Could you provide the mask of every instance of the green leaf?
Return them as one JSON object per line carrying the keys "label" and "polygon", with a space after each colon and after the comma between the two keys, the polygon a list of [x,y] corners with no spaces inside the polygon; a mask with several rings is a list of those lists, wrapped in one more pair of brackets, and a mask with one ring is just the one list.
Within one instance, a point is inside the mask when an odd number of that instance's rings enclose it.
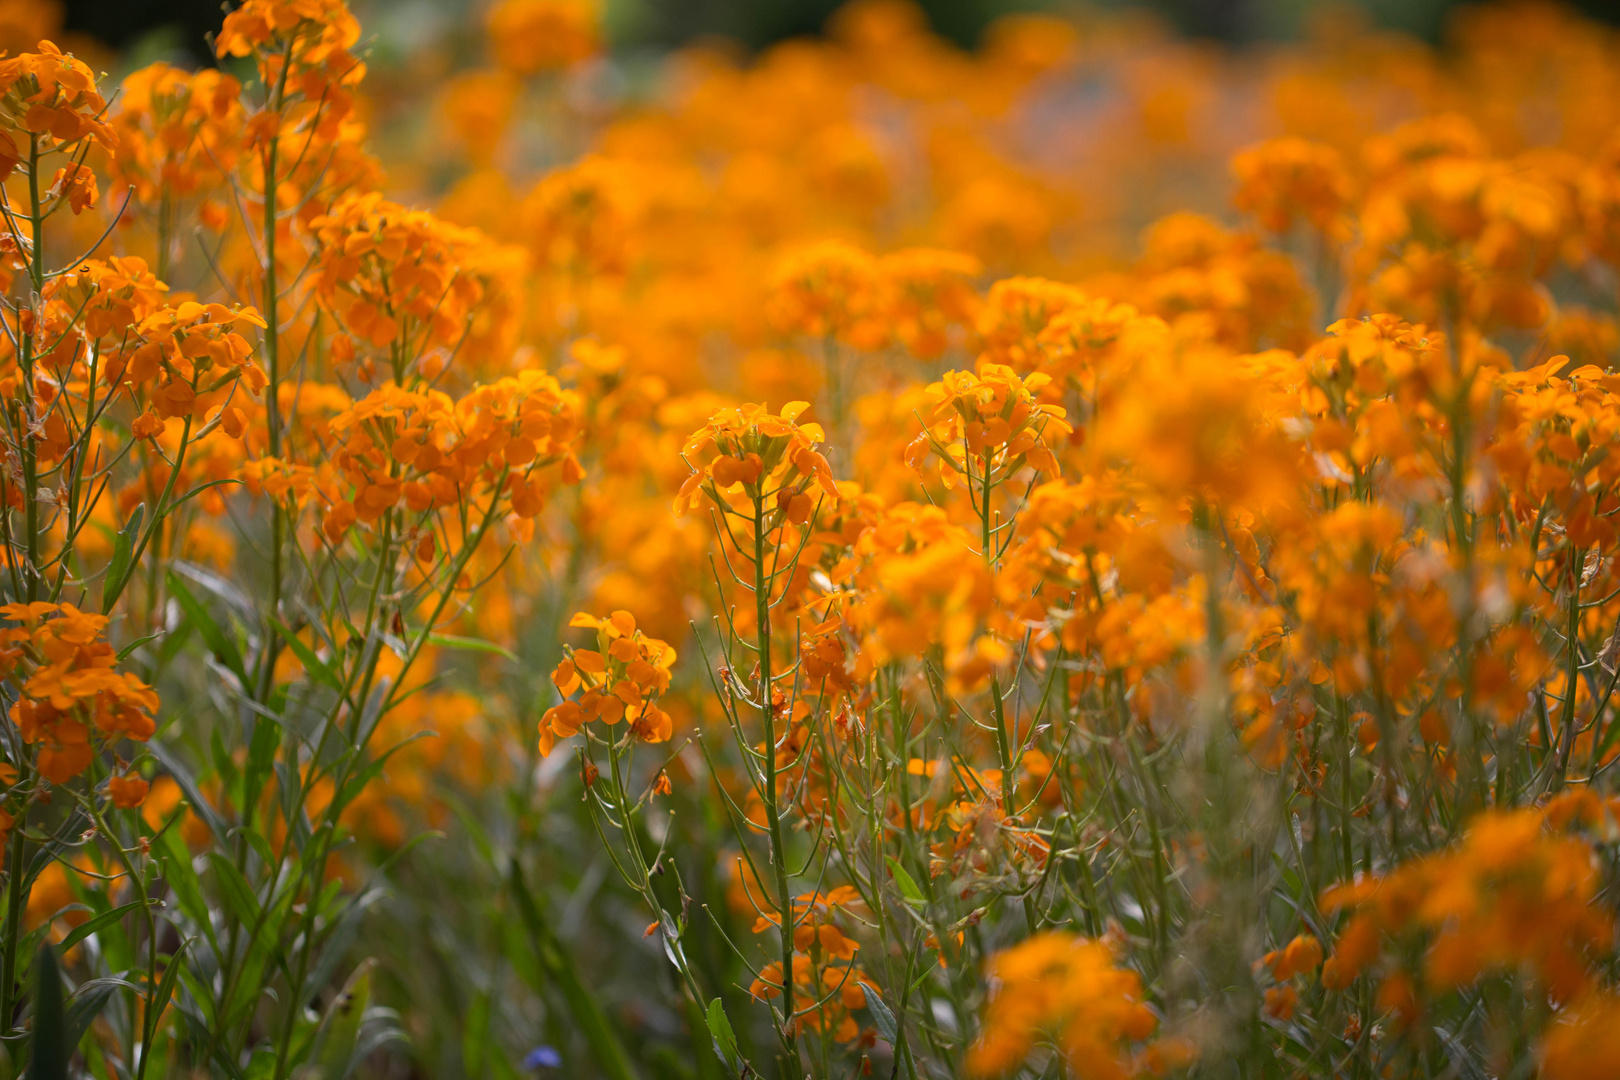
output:
{"label": "green leaf", "polygon": [[894,857],[888,856],[886,860],[891,869],[896,884],[903,898],[910,903],[925,904],[926,898],[922,891],[912,877]]}
{"label": "green leaf", "polygon": [[247,841],[266,867],[275,867],[278,861],[274,852],[270,845],[269,839],[256,829],[243,831]]}
{"label": "green leaf", "polygon": [[405,746],[422,739],[438,737],[436,733],[424,731],[410,736],[381,753],[363,768],[355,772],[344,784],[343,794],[346,801],[358,796],[380,774],[394,754]]}
{"label": "green leaf", "polygon": [[41,946],[34,968],[35,972],[34,1017],[31,1057],[26,1080],[67,1080],[68,1062],[76,1044],[68,1042],[68,1033],[64,1009],[62,977],[54,951],[48,943]]}
{"label": "green leaf", "polygon": [[229,859],[217,852],[210,852],[207,857],[221,883],[227,899],[238,918],[243,924],[256,929],[261,918],[262,909],[250,886],[241,872]]}
{"label": "green leaf", "polygon": [[159,635],[160,641],[157,651],[160,668],[172,661],[182,650],[193,634],[191,623],[183,621],[171,631]]}
{"label": "green leaf", "polygon": [[164,633],[159,632],[136,639],[120,649],[117,655],[117,660],[121,663],[137,649],[144,645],[165,637]]}
{"label": "green leaf", "polygon": [[865,995],[866,1005],[880,1034],[893,1046],[899,1048],[899,1029],[893,1013],[874,989],[869,985],[862,984],[862,989]]}
{"label": "green leaf", "polygon": [[1620,721],[1612,720],[1591,760],[1598,762],[1604,761],[1608,753],[1620,735]]}
{"label": "green leaf", "polygon": [[147,1013],[154,1020],[160,1019],[171,998],[176,982],[183,966],[183,956],[192,940],[183,938],[168,961],[162,979],[158,985],[155,997]]}
{"label": "green leaf", "polygon": [[743,1065],[734,1032],[724,1009],[722,1000],[717,997],[709,1005],[706,1016],[707,1025],[712,1038],[715,1051],[717,1055],[731,1073],[741,1074]]}
{"label": "green leaf", "polygon": [[370,1002],[370,977],[376,961],[369,959],[362,962],[351,976],[340,994],[331,1002],[315,1039],[313,1077],[319,1080],[346,1080],[353,1067],[363,1019]]}
{"label": "green leaf", "polygon": [[95,1019],[102,1011],[114,993],[121,989],[128,989],[139,993],[139,988],[123,979],[108,978],[94,980],[80,985],[67,1008],[64,1039],[69,1047],[76,1046]]}
{"label": "green leaf", "polygon": [[181,980],[188,992],[175,999],[175,1006],[192,1027],[193,1035],[202,1042],[206,1041],[216,1022],[217,1006],[217,991],[209,984],[204,984],[197,975],[182,964],[176,964]]}
{"label": "green leaf", "polygon": [[76,927],[66,935],[59,947],[64,951],[68,950],[85,938],[142,906],[140,901],[134,901],[102,913]]}
{"label": "green leaf", "polygon": [[168,512],[170,512],[209,489],[218,486],[226,486],[244,484],[242,480],[234,478],[224,478],[210,481],[191,490],[174,501]]}
{"label": "green leaf", "polygon": [[246,800],[248,805],[256,805],[263,782],[269,774],[281,741],[282,727],[278,721],[265,716],[251,717],[252,733],[244,778],[247,789]]}
{"label": "green leaf", "polygon": [[271,617],[269,623],[284,640],[309,675],[313,680],[338,692],[343,693],[343,686],[338,677],[327,663],[321,659],[309,645],[298,638],[294,632],[279,620]]}
{"label": "green leaf", "polygon": [[487,992],[480,992],[475,996],[468,1009],[463,1023],[462,1052],[463,1071],[466,1076],[475,1077],[484,1072],[486,1049],[488,1044],[491,1006],[490,997]]}
{"label": "green leaf", "polygon": [[177,574],[170,572],[166,576],[167,589],[180,605],[189,622],[193,625],[215,657],[238,677],[241,687],[249,686],[243,661],[235,641],[223,630],[207,609],[193,594]]}
{"label": "green leaf", "polygon": [[182,789],[190,809],[202,819],[217,840],[227,836],[228,828],[213,806],[203,795],[190,770],[181,758],[170,752],[161,740],[153,740],[147,744],[147,750],[154,755]]}
{"label": "green leaf", "polygon": [[427,639],[429,643],[446,648],[497,655],[515,662],[519,659],[516,655],[495,643],[475,638],[441,634],[429,634]]}
{"label": "green leaf", "polygon": [[194,867],[191,854],[177,828],[169,828],[158,837],[154,845],[155,853],[160,854],[163,880],[168,884],[183,913],[203,929],[214,952],[219,952],[208,907]]}
{"label": "green leaf", "polygon": [[129,572],[134,546],[138,542],[146,510],[144,502],[137,504],[124,528],[118,533],[111,558],[103,578],[103,614],[107,614],[121,591],[126,576]]}
{"label": "green leaf", "polygon": [[679,929],[670,914],[665,911],[659,911],[660,934],[666,956],[678,971],[686,971],[687,964]]}
{"label": "green leaf", "polygon": [[328,918],[328,923],[334,927],[324,942],[321,958],[292,999],[296,1008],[303,1009],[318,991],[324,990],[331,982],[333,973],[337,967],[349,954],[349,950],[357,936],[362,919],[367,910],[383,896],[380,890],[373,889],[352,899],[336,919]]}
{"label": "green leaf", "polygon": [[1286,887],[1289,895],[1295,902],[1296,909],[1303,900],[1305,893],[1304,885],[1298,874],[1284,862],[1281,856],[1273,851],[1272,859]]}
{"label": "green leaf", "polygon": [[223,787],[230,789],[235,787],[240,774],[236,760],[230,749],[225,746],[223,734],[218,726],[210,731],[209,748],[214,770]]}

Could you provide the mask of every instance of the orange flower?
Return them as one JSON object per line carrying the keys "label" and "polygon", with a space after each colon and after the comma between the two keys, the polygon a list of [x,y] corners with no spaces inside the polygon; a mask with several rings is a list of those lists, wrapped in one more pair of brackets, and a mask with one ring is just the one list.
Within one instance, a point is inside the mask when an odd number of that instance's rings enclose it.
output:
{"label": "orange flower", "polygon": [[882,299],[878,261],[866,252],[839,241],[826,241],[788,252],[778,263],[772,275],[767,308],[768,317],[780,332],[818,338],[832,338],[858,349],[880,349],[890,333],[882,317]]}
{"label": "orange flower", "polygon": [[592,56],[599,48],[598,12],[595,0],[500,0],[489,10],[486,25],[490,46],[498,62],[505,68],[519,75],[528,76],[550,69],[564,67]]}
{"label": "orange flower", "polygon": [[828,463],[818,450],[823,434],[818,424],[799,425],[796,418],[810,407],[804,402],[789,402],[778,416],[768,413],[764,404],[722,409],[709,418],[708,423],[689,437],[681,454],[692,470],[675,499],[676,514],[684,514],[699,504],[704,495],[723,508],[730,505],[725,496],[739,487],[745,495],[769,495],[785,519],[806,521],[811,502],[810,487],[819,487],[821,495],[837,497],[838,491]]}
{"label": "orange flower", "polygon": [[136,774],[130,773],[111,777],[108,782],[108,793],[116,807],[120,809],[132,809],[139,806],[145,801],[149,788],[148,782]]}
{"label": "orange flower", "polygon": [[246,114],[240,99],[241,87],[236,78],[211,67],[190,73],[162,62],[135,71],[124,79],[111,123],[119,138],[113,161],[114,176],[119,183],[134,185],[138,202],[155,208],[165,196],[171,199],[207,193],[225,182],[224,171],[235,165]]}
{"label": "orange flower", "polygon": [[[1419,932],[1429,940],[1424,976],[1426,986],[1438,992],[1470,984],[1487,972],[1528,964],[1554,998],[1568,1002],[1590,989],[1594,982],[1588,958],[1612,947],[1613,927],[1590,903],[1598,884],[1590,846],[1580,839],[1546,832],[1544,812],[1528,809],[1484,813],[1473,821],[1458,848],[1406,863],[1382,878],[1329,888],[1320,899],[1324,911],[1355,910],[1322,970],[1322,983],[1330,989],[1344,989],[1381,954],[1380,936]],[[1389,1006],[1407,1009],[1408,996]]]}
{"label": "orange flower", "polygon": [[[676,652],[664,642],[644,635],[629,612],[618,611],[603,619],[584,612],[576,613],[569,626],[596,630],[598,647],[594,650],[565,649],[565,657],[552,674],[553,683],[566,700],[548,710],[541,720],[539,750],[547,757],[559,739],[571,737],[593,718],[611,726],[623,721],[629,724],[630,735],[645,743],[667,742],[673,732],[672,717],[655,703],[668,690]],[[669,791],[668,777],[660,777],[664,794]]]}
{"label": "orange flower", "polygon": [[1232,201],[1241,210],[1254,214],[1264,228],[1275,233],[1287,233],[1299,218],[1333,241],[1348,239],[1349,225],[1346,213],[1350,203],[1350,178],[1339,153],[1332,147],[1293,137],[1269,140],[1235,154],[1230,167],[1239,184]]}
{"label": "orange flower", "polygon": [[1131,1043],[1148,1039],[1158,1025],[1156,1016],[1142,1003],[1141,981],[1137,973],[1118,967],[1108,945],[1050,931],[1033,936],[991,958],[987,972],[996,987],[986,1007],[983,1028],[968,1057],[968,1070],[975,1076],[1000,1076],[1022,1063],[1040,1031],[1053,1031],[1067,1065],[1079,1076],[1104,1080],[1129,1076],[1132,1071],[1127,1051]]}
{"label": "orange flower", "polygon": [[133,674],[114,671],[118,656],[103,638],[109,618],[83,612],[70,604],[32,603],[0,606],[0,616],[23,625],[0,631],[0,640],[23,651],[9,679],[17,684],[21,694],[8,713],[28,745],[39,745],[39,771],[54,783],[65,783],[88,767],[94,753],[93,737],[110,746],[123,737],[146,742],[156,729],[152,714],[160,704],[156,693]]}
{"label": "orange flower", "polygon": [[509,290],[526,269],[522,249],[496,244],[476,230],[450,224],[425,211],[413,211],[367,191],[342,195],[329,210],[309,223],[320,250],[316,291],[354,340],[368,342],[393,368],[396,381],[406,381],[401,357],[415,359],[414,376],[436,377],[451,352],[481,371],[509,349],[517,303]]}
{"label": "orange flower", "polygon": [[75,164],[58,169],[48,192],[53,199],[67,197],[72,214],[79,214],[96,203],[99,195],[95,174],[89,167]]}
{"label": "orange flower", "polygon": [[[0,138],[5,139],[0,151],[0,177],[7,176],[26,155],[24,150],[32,140],[42,152],[67,146],[88,138],[111,151],[117,139],[103,115],[107,104],[96,88],[96,78],[89,67],[47,40],[41,40],[35,51],[0,61]],[[70,197],[94,199],[94,181],[83,166],[77,166],[70,184]]]}
{"label": "orange flower", "polygon": [[922,413],[926,429],[906,448],[906,463],[920,472],[931,449],[939,461],[939,476],[948,488],[956,485],[959,476],[990,487],[1027,465],[1050,475],[1058,473],[1058,463],[1050,448],[1072,431],[1062,406],[1040,402],[1038,394],[1051,382],[1050,376],[1038,373],[1022,378],[1009,367],[985,362],[977,373],[948,371],[941,381],[928,386],[929,407]]}
{"label": "orange flower", "polygon": [[1322,962],[1322,947],[1317,938],[1309,934],[1301,934],[1290,941],[1284,949],[1268,952],[1262,961],[1278,982],[1285,982],[1298,975],[1311,975]]}

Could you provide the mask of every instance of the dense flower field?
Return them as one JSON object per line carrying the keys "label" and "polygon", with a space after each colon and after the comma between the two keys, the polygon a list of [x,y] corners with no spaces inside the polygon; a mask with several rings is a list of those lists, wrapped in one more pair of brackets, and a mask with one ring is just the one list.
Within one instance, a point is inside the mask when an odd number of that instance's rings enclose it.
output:
{"label": "dense flower field", "polygon": [[614,58],[590,0],[502,0],[432,41],[365,29],[342,0],[246,0],[228,13],[203,71],[63,52],[48,4],[2,4],[0,66],[0,838],[0,1078],[691,1077],[1480,1077],[1594,1080],[1620,1075],[1620,374],[1620,36],[1549,5],[1468,9],[1440,51],[1327,14],[1298,45],[1233,53],[1181,41],[1140,17],[1004,17],[971,53],[936,38],[905,0],[853,0],[824,34],[747,57],[720,44]]}

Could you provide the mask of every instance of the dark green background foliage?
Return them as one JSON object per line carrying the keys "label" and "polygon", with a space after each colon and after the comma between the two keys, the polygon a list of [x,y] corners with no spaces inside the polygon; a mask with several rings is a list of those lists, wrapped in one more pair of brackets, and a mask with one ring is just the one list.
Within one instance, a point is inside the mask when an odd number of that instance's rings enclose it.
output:
{"label": "dark green background foliage", "polygon": [[[817,32],[841,0],[606,0],[609,24],[619,46],[666,46],[704,36],[722,35],[757,47],[793,35]],[[202,61],[198,43],[221,23],[220,0],[66,0],[67,28],[90,33],[122,50],[156,34]],[[1088,6],[1108,8],[1139,7],[1154,11],[1185,33],[1236,42],[1294,37],[1321,0],[1140,0],[1134,4],[1105,0]],[[1076,5],[1051,0],[919,0],[937,30],[964,45],[971,45],[987,23],[1002,13],[1023,10],[1059,10]],[[1436,40],[1456,0],[1365,0],[1361,5],[1378,24]],[[425,23],[435,23],[436,9],[463,9],[481,6],[468,0],[371,0],[354,6],[416,9]],[[1572,5],[1594,17],[1620,23],[1620,0],[1582,0]]]}

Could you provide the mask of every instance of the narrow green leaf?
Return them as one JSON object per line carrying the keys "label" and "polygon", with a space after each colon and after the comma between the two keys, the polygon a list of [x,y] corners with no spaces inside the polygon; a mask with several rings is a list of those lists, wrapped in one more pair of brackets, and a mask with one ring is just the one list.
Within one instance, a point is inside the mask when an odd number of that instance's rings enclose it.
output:
{"label": "narrow green leaf", "polygon": [[667,957],[677,971],[684,971],[687,966],[679,929],[668,912],[660,911],[660,936]]}
{"label": "narrow green leaf", "polygon": [[256,829],[244,831],[244,834],[249,844],[259,856],[265,866],[270,867],[277,865],[277,859],[275,853],[271,847],[269,839]]}
{"label": "narrow green leaf", "polygon": [[347,958],[349,950],[357,936],[364,913],[383,895],[380,891],[374,889],[352,899],[335,920],[328,918],[334,927],[323,945],[321,958],[302,986],[294,991],[293,1006],[297,1009],[304,1009],[317,992],[324,990],[330,984],[334,972],[340,962]]}
{"label": "narrow green leaf", "polygon": [[271,617],[269,623],[283,639],[312,679],[317,682],[341,693],[343,689],[342,683],[327,662],[323,661],[309,645],[298,638],[294,632],[279,620]]}
{"label": "narrow green leaf", "polygon": [[180,981],[184,984],[188,992],[175,999],[176,1008],[191,1022],[193,1032],[205,1042],[216,1022],[217,1006],[216,1000],[217,992],[209,985],[203,983],[198,976],[183,964],[178,964]]}
{"label": "narrow green leaf", "polygon": [[436,733],[424,731],[410,736],[381,753],[363,768],[357,771],[346,781],[343,791],[345,801],[354,798],[380,774],[394,754],[405,746],[421,739],[438,737]]}
{"label": "narrow green leaf", "polygon": [[251,717],[252,734],[244,777],[247,790],[247,805],[256,805],[264,781],[270,773],[276,752],[280,745],[282,730],[280,723],[265,716]]}
{"label": "narrow green leaf", "polygon": [[240,485],[245,482],[236,478],[221,478],[198,486],[176,499],[169,509],[170,512],[209,489],[219,486],[227,486]]}
{"label": "narrow green leaf", "polygon": [[130,567],[134,546],[138,542],[146,510],[144,502],[136,505],[128,521],[116,538],[113,553],[103,578],[103,614],[109,613],[112,605],[116,600]]}
{"label": "narrow green leaf", "polygon": [[370,977],[376,961],[368,959],[360,964],[328,1008],[320,1030],[316,1037],[314,1073],[320,1080],[346,1080],[352,1070],[364,1015],[370,1003]]}
{"label": "narrow green leaf", "polygon": [[1620,721],[1612,720],[1591,760],[1599,762],[1606,760],[1608,752],[1613,746],[1617,738],[1620,738]]}
{"label": "narrow green leaf", "polygon": [[35,963],[35,990],[33,1006],[33,1033],[30,1062],[26,1080],[67,1080],[68,1062],[77,1042],[69,1043],[64,1006],[62,977],[54,950],[48,943],[42,945]]}
{"label": "narrow green leaf", "polygon": [[211,947],[217,952],[217,944],[213,938],[212,922],[193,863],[191,854],[177,828],[170,828],[159,837],[154,846],[162,857],[162,877],[172,891],[182,912],[195,923],[201,926],[209,938]]}
{"label": "narrow green leaf", "polygon": [[1290,896],[1297,901],[1301,901],[1304,896],[1304,885],[1297,873],[1282,860],[1281,856],[1273,851],[1272,858],[1287,889]]}
{"label": "narrow green leaf", "polygon": [[508,650],[492,642],[474,638],[440,634],[429,634],[428,643],[451,649],[478,652],[501,656],[514,662],[518,661],[518,657]]}
{"label": "narrow green leaf", "polygon": [[261,916],[261,907],[250,886],[241,872],[229,859],[217,852],[210,852],[207,857],[220,882],[227,899],[239,920],[250,927],[256,926]]}
{"label": "narrow green leaf", "polygon": [[188,621],[193,625],[215,657],[239,678],[241,686],[248,686],[242,657],[236,643],[221,627],[204,605],[195,597],[179,575],[171,572],[166,575],[167,589],[180,605]]}
{"label": "narrow green leaf", "polygon": [[76,927],[65,936],[59,947],[65,952],[90,935],[95,933],[134,910],[141,907],[141,901],[134,901],[102,913]]}
{"label": "narrow green leaf", "polygon": [[717,997],[709,1005],[706,1016],[707,1023],[713,1042],[716,1054],[732,1074],[740,1074],[743,1066],[734,1032],[724,1009],[722,1000]]}
{"label": "narrow green leaf", "polygon": [[117,658],[120,663],[126,659],[137,649],[146,644],[160,639],[166,636],[161,632],[135,639],[118,651]]}
{"label": "narrow green leaf", "polygon": [[147,748],[159,761],[182,789],[190,809],[202,819],[216,838],[223,838],[229,830],[211,803],[203,796],[189,768],[181,758],[171,753],[161,740],[153,740],[147,744]]}
{"label": "narrow green leaf", "polygon": [[890,867],[897,886],[903,898],[909,902],[919,904],[926,904],[926,897],[913,878],[894,857],[888,856],[886,861]]}
{"label": "narrow green leaf", "polygon": [[158,986],[149,1014],[154,1021],[161,1017],[171,998],[179,975],[183,967],[183,956],[193,939],[183,939],[168,961],[162,978]]}
{"label": "narrow green leaf", "polygon": [[138,991],[137,987],[123,979],[98,979],[80,986],[68,1006],[66,1013],[64,1038],[68,1046],[75,1047],[114,994],[120,989],[127,988]]}
{"label": "narrow green leaf", "polygon": [[486,1048],[488,1044],[491,1002],[488,992],[480,992],[475,996],[468,1009],[463,1024],[462,1047],[462,1062],[464,1074],[469,1077],[476,1077],[485,1071]]}
{"label": "narrow green leaf", "polygon": [[899,1047],[899,1030],[893,1013],[874,989],[869,985],[862,984],[862,989],[864,993],[867,1007],[880,1034],[893,1046]]}

